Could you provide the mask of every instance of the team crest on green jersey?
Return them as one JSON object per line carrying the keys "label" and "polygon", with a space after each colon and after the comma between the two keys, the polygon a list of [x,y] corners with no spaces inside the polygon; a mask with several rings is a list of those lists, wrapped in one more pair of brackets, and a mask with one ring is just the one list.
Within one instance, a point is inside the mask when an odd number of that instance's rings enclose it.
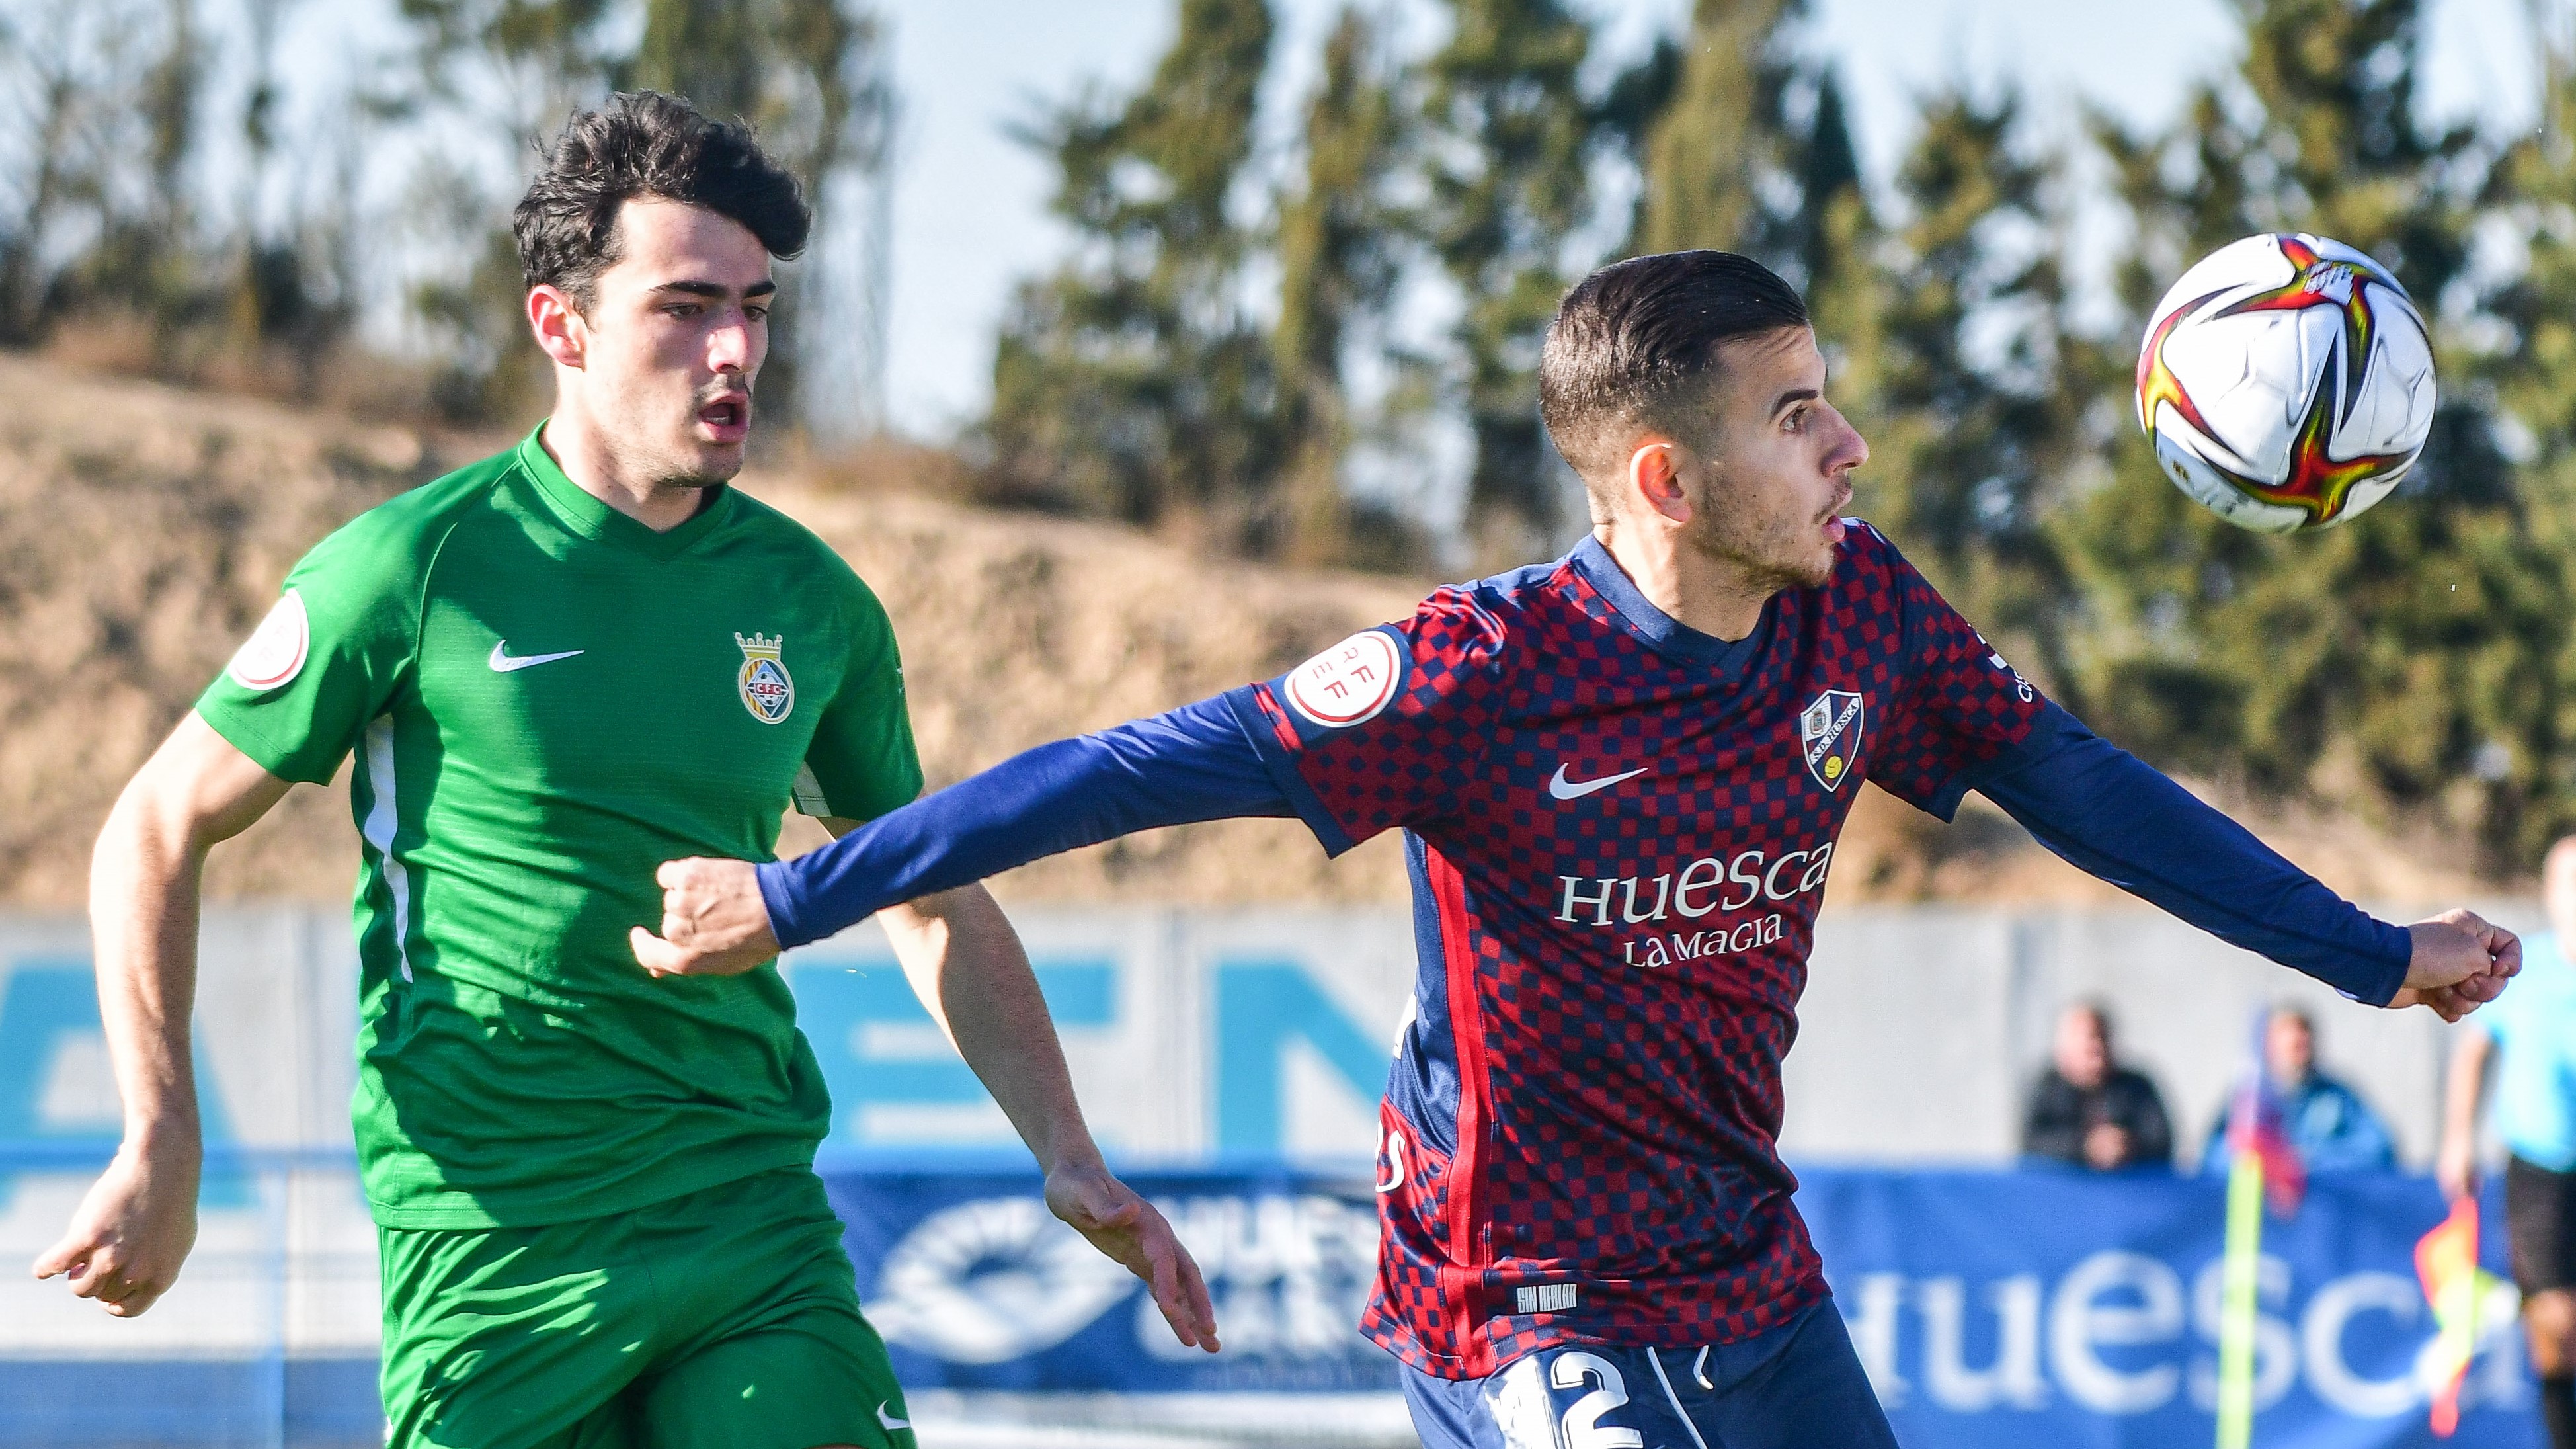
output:
{"label": "team crest on green jersey", "polygon": [[738,677],[738,691],[748,711],[766,725],[783,722],[793,710],[795,691],[793,681],[782,661],[783,636],[767,636],[756,632],[747,638],[738,633],[733,636],[745,656]]}

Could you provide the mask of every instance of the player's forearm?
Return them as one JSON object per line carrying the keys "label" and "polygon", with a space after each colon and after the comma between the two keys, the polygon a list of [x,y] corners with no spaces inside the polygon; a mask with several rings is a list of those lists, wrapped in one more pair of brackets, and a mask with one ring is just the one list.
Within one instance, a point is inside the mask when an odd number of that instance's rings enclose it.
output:
{"label": "player's forearm", "polygon": [[2414,944],[2405,928],[2376,920],[2345,901],[2220,812],[2051,706],[2040,727],[2050,735],[2027,759],[1976,786],[2054,852],[2079,867],[2229,942],[2320,979],[2355,1000],[2385,1006],[2405,983]]}
{"label": "player's forearm", "polygon": [[1015,931],[982,886],[969,886],[887,910],[881,917],[916,993],[1045,1170],[1098,1164],[1101,1158],[1083,1119],[1046,1003]]}
{"label": "player's forearm", "polygon": [[91,878],[93,948],[105,1034],[123,1107],[128,1148],[174,1146],[194,1155],[199,1139],[190,1037],[201,870],[208,850],[259,820],[290,788],[191,711],[128,784],[111,811],[94,850]]}
{"label": "player's forearm", "polygon": [[1044,857],[1150,828],[1239,816],[1286,814],[1288,804],[1223,700],[1218,699],[1025,752],[975,777],[923,798],[796,860],[760,865],[757,876],[778,945],[785,949],[821,939],[897,903],[955,889]]}
{"label": "player's forearm", "polygon": [[2493,1041],[2483,1029],[2472,1027],[2459,1033],[2446,1073],[2441,1142],[2473,1144]]}
{"label": "player's forearm", "polygon": [[91,924],[102,1024],[123,1109],[125,1140],[130,1150],[198,1152],[200,1141],[189,1026],[192,1017],[200,873],[207,848],[183,813],[146,788],[129,788],[112,812],[96,844],[91,870]]}

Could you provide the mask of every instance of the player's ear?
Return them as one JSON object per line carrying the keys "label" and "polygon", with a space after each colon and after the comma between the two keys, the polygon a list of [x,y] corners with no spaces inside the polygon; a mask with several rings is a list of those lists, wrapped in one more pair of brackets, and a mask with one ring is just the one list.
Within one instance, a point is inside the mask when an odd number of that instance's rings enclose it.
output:
{"label": "player's ear", "polygon": [[526,317],[539,346],[555,364],[576,369],[583,367],[587,340],[586,322],[564,292],[551,284],[541,284],[530,289],[525,300]]}
{"label": "player's ear", "polygon": [[1650,440],[1638,445],[1628,460],[1628,482],[1630,490],[1650,511],[1675,522],[1689,522],[1691,507],[1679,475],[1679,462],[1675,445],[1668,441]]}

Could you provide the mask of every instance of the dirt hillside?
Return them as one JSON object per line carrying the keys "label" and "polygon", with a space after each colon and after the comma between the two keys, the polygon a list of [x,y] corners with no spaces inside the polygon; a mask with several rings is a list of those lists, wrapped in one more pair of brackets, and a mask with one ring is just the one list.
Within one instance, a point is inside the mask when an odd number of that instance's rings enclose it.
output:
{"label": "dirt hillside", "polygon": [[[115,792],[264,612],[286,570],[311,543],[362,509],[509,442],[362,424],[231,396],[193,393],[0,353],[0,389],[29,402],[0,417],[0,904],[41,910],[79,907],[90,842]],[[904,648],[917,732],[935,786],[1031,745],[1162,708],[1280,670],[1356,628],[1408,611],[1425,582],[1262,568],[1197,554],[1121,529],[970,510],[927,497],[853,490],[808,477],[752,473],[742,486],[808,524],[845,556],[886,602]],[[1329,864],[1301,829],[1279,822],[1235,822],[1155,833],[1034,865],[996,883],[1005,899],[1221,904],[1400,900],[1404,873],[1391,839]],[[1943,827],[1872,791],[1857,808],[1833,876],[1833,897],[2087,902],[2117,895],[2056,862],[2003,817],[1974,804],[1959,826]],[[272,816],[214,854],[207,885],[213,896],[346,900],[357,855],[343,785],[298,788]],[[2441,868],[2439,843],[2386,841],[2345,820],[2256,815],[2261,832],[2344,891],[2377,900],[2447,899],[2480,885]],[[793,821],[787,851],[821,838]]]}

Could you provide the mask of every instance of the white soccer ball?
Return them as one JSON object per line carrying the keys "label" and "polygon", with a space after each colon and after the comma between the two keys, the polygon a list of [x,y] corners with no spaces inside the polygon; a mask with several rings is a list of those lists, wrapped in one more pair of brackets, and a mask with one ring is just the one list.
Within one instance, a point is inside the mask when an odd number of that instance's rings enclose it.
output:
{"label": "white soccer ball", "polygon": [[2404,288],[2384,266],[2364,252],[2318,236],[2254,235],[2216,251],[2186,272],[2157,305],[2144,338],[2137,374],[2137,411],[2168,477],[2187,494],[2239,527],[2277,533],[2335,526],[2364,512],[2402,482],[2426,443],[2435,409],[2434,365],[2426,325]]}

